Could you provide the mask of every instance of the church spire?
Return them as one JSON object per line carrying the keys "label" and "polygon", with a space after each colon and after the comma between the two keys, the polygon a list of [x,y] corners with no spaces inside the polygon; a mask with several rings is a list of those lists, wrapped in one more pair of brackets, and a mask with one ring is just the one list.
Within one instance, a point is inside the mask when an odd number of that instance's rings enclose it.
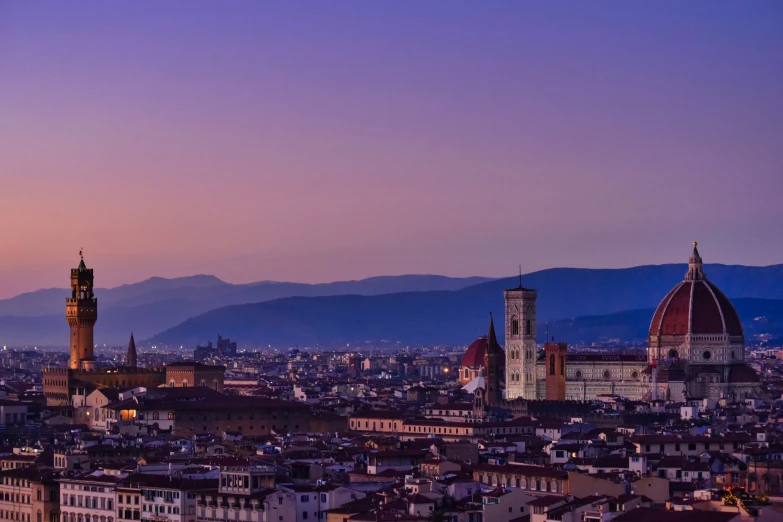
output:
{"label": "church spire", "polygon": [[499,348],[499,344],[497,341],[492,314],[490,312],[490,321],[488,333],[487,338],[487,353],[495,351],[495,347]]}
{"label": "church spire", "polygon": [[689,268],[687,273],[685,279],[690,281],[699,280],[705,280],[706,278],[703,269],[703,262],[697,248],[698,243],[694,240],[692,253],[689,259]]}
{"label": "church spire", "polygon": [[137,353],[133,333],[131,333],[127,352],[126,361],[126,367],[135,368],[137,367]]}

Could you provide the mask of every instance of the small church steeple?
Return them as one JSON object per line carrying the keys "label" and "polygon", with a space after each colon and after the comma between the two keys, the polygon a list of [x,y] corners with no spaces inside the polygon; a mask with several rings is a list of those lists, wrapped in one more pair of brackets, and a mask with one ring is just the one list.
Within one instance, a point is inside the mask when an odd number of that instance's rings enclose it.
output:
{"label": "small church steeple", "polygon": [[503,350],[498,343],[494,327],[494,323],[492,315],[490,313],[490,321],[487,338],[487,346],[485,354],[484,366],[486,367],[486,375],[485,379],[486,383],[486,405],[491,406],[497,406],[501,403],[502,397],[502,393],[500,383],[502,368],[504,364],[504,354]]}
{"label": "small church steeple", "polygon": [[133,333],[131,333],[127,352],[126,361],[126,367],[135,368],[137,367],[137,353]]}

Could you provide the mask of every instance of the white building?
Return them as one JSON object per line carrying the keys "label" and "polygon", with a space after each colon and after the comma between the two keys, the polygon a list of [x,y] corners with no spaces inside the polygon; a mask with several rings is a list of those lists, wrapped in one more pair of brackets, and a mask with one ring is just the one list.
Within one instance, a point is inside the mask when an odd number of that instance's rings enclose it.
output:
{"label": "white building", "polygon": [[115,491],[118,483],[125,478],[128,474],[109,474],[99,470],[66,478],[59,479],[61,501],[60,506],[62,522],[114,522],[116,516],[115,505]]}

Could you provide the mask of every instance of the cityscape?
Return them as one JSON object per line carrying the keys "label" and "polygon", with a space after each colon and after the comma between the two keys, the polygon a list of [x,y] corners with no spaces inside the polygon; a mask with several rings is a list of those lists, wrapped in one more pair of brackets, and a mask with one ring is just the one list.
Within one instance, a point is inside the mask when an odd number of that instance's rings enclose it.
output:
{"label": "cityscape", "polygon": [[777,2],[696,4],[354,3],[75,2],[69,6],[0,0],[0,63],[7,72],[8,111],[0,129],[0,206],[6,213],[0,284],[0,522],[763,522],[783,520],[783,249],[779,236],[783,124],[783,5]]}

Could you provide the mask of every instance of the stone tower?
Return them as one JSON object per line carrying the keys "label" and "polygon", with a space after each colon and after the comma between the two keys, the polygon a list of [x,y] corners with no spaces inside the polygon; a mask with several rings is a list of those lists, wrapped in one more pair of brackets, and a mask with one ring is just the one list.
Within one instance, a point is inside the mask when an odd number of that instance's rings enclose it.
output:
{"label": "stone tower", "polygon": [[78,268],[71,270],[71,296],[66,299],[66,316],[70,329],[70,351],[69,368],[76,370],[82,369],[91,370],[95,368],[94,351],[94,326],[97,320],[97,300],[94,296],[93,277],[93,270],[86,267],[81,250],[80,253],[81,260]]}
{"label": "stone tower", "polygon": [[564,401],[566,398],[566,375],[567,353],[567,343],[545,343],[544,347],[546,366],[546,375],[545,379],[546,387],[546,399],[551,400]]}
{"label": "stone tower", "polygon": [[486,385],[486,406],[499,406],[502,402],[502,392],[500,383],[504,360],[504,353],[497,340],[492,317],[490,314],[490,321],[487,339],[487,348],[485,354],[485,359],[486,375],[485,379]]}
{"label": "stone tower", "polygon": [[504,291],[506,317],[505,321],[506,331],[506,399],[511,400],[519,398],[532,400],[536,398],[535,364],[536,360],[536,307],[537,291],[522,287],[520,275],[519,287]]}
{"label": "stone tower", "polygon": [[131,332],[127,353],[126,360],[126,367],[133,368],[137,368],[137,354],[134,337]]}

